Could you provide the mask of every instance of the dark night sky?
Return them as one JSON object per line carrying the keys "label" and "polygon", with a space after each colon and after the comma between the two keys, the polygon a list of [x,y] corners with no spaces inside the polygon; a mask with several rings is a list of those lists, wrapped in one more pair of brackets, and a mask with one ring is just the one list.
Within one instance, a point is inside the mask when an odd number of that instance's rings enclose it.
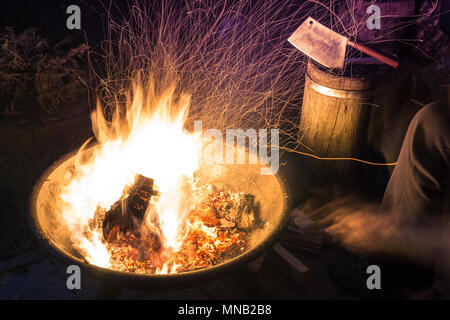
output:
{"label": "dark night sky", "polygon": [[[12,26],[17,33],[29,27],[35,27],[39,28],[42,35],[56,41],[64,38],[68,36],[72,37],[77,42],[84,42],[84,34],[86,34],[91,45],[98,43],[103,36],[104,32],[100,14],[106,11],[102,7],[101,0],[15,0],[13,1],[6,1],[2,3],[0,26],[2,32],[6,26]],[[73,4],[79,5],[81,12],[81,30],[69,30],[66,26],[66,19],[70,16],[66,12],[67,7]],[[126,9],[126,1],[115,0],[114,4]],[[110,0],[103,0],[107,4]]]}
{"label": "dark night sky", "polygon": [[[121,12],[126,12],[127,4],[128,0],[14,0],[12,1],[3,1],[1,6],[0,15],[0,31],[3,31],[6,26],[10,26],[14,27],[15,31],[19,32],[29,27],[36,27],[40,29],[41,34],[54,40],[60,40],[68,36],[70,36],[78,42],[83,42],[86,34],[90,44],[95,45],[103,38],[104,30],[100,15],[105,12],[103,5],[107,5],[111,2],[116,7],[120,8]],[[77,4],[81,9],[82,30],[70,30],[66,28],[66,20],[69,16],[66,12],[67,7],[72,4]],[[450,33],[450,20],[447,14],[446,18],[441,19],[441,28]],[[450,0],[443,1],[442,13],[450,10]]]}
{"label": "dark night sky", "polygon": [[[73,46],[85,42],[85,37],[87,37],[88,42],[93,50],[104,37],[105,33],[101,15],[106,12],[105,5],[108,6],[111,2],[114,7],[120,8],[121,13],[125,14],[127,10],[127,6],[129,1],[125,0],[13,0],[11,1],[3,1],[0,12],[0,32],[3,32],[6,26],[11,26],[18,33],[29,27],[34,27],[38,28],[43,36],[56,42],[64,38],[69,36],[74,39]],[[72,4],[77,4],[81,9],[81,30],[69,30],[66,26],[66,21],[69,16],[66,12],[67,7]],[[441,18],[440,24],[443,31],[449,33],[450,29],[449,22],[450,24],[449,13],[445,18]],[[450,0],[445,0],[443,4],[442,12],[447,12],[450,8]],[[380,0],[381,3],[388,0]],[[147,0],[150,1],[160,1],[158,0]]]}

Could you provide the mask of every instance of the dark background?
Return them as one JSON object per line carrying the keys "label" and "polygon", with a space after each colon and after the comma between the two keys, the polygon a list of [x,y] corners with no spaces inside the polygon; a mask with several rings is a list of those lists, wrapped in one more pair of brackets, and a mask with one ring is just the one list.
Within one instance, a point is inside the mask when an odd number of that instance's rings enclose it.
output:
{"label": "dark background", "polygon": [[[82,1],[72,0],[68,1],[60,0],[19,0],[15,1],[6,1],[2,3],[2,7],[0,20],[1,22],[0,28],[3,29],[8,26],[13,27],[16,33],[19,33],[25,29],[31,27],[38,28],[42,35],[56,41],[61,40],[69,36],[73,38],[75,42],[81,43],[85,41],[85,36],[88,36],[89,42],[95,45],[102,39],[104,32],[100,12],[105,12],[102,9],[103,5],[101,1]],[[66,26],[66,21],[69,16],[66,12],[68,6],[73,4],[78,5],[81,10],[81,30],[69,30]],[[115,1],[115,5],[126,7],[126,1]]]}
{"label": "dark background", "polygon": [[[88,114],[82,124],[83,134],[73,134],[70,141],[63,137],[61,143],[64,147],[56,146],[51,151],[39,152],[39,150],[56,145],[50,140],[39,145],[31,152],[17,151],[0,147],[0,261],[17,256],[37,247],[35,240],[28,227],[27,216],[27,199],[36,180],[50,164],[64,153],[79,147],[85,138],[91,134]],[[88,41],[93,50],[103,39],[104,31],[101,12],[105,12],[102,1],[17,0],[15,1],[3,1],[0,12],[0,31],[4,32],[6,27],[12,27],[16,35],[28,28],[38,28],[39,34],[52,43],[56,43],[68,37],[72,39],[70,46],[75,47]],[[66,21],[69,16],[66,12],[68,5],[77,4],[81,10],[81,30],[69,30],[66,26]],[[116,1],[114,5],[121,5],[126,8],[126,1]],[[82,69],[85,61],[81,60]]]}

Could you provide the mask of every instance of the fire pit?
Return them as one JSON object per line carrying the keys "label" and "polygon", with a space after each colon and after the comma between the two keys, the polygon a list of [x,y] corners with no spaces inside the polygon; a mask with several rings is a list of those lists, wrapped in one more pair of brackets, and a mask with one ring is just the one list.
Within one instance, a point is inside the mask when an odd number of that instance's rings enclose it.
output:
{"label": "fire pit", "polygon": [[[286,189],[279,176],[267,173],[268,167],[257,161],[252,164],[230,164],[205,155],[203,134],[187,131],[184,127],[188,112],[189,96],[176,96],[174,87],[156,96],[151,87],[147,90],[137,85],[124,116],[115,115],[110,122],[106,120],[100,107],[92,114],[93,128],[99,143],[68,155],[49,168],[40,179],[32,192],[30,210],[32,228],[38,238],[50,251],[71,264],[78,264],[95,275],[128,287],[150,286],[162,288],[184,287],[212,277],[234,266],[254,259],[273,243],[286,224],[288,210]],[[250,160],[250,154],[242,148],[231,146],[233,152],[244,151]],[[217,150],[218,142],[209,140],[208,144]],[[225,150],[230,151],[228,143]]]}
{"label": "fire pit", "polygon": [[[245,246],[239,247],[241,251],[227,259],[222,260],[213,265],[208,265],[196,270],[179,271],[169,274],[167,269],[159,274],[142,274],[124,271],[113,270],[109,267],[102,267],[89,262],[76,246],[66,223],[61,222],[61,213],[53,204],[57,202],[61,187],[67,184],[70,177],[70,173],[80,153],[72,152],[53,164],[41,177],[32,191],[30,202],[30,219],[32,229],[43,246],[53,255],[67,263],[78,265],[95,277],[114,282],[120,287],[166,289],[182,288],[196,285],[203,280],[207,281],[216,277],[233,267],[250,262],[259,256],[275,242],[288,221],[288,200],[285,185],[278,175],[260,175],[261,165],[223,165],[211,163],[203,163],[196,173],[197,179],[206,185],[213,186],[217,191],[222,190],[232,193],[251,194],[254,202],[257,207],[254,219],[257,226],[246,231],[242,229],[240,231],[245,238]],[[81,156],[87,156],[95,150],[95,146],[82,151]]]}

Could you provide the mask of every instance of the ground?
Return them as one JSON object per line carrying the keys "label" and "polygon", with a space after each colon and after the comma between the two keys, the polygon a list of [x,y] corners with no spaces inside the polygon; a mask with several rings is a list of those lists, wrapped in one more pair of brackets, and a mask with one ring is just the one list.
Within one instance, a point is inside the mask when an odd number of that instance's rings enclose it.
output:
{"label": "ground", "polygon": [[[213,279],[210,283],[197,287],[181,290],[162,292],[140,291],[125,289],[119,293],[118,299],[153,299],[177,299],[181,300],[202,299],[331,299],[352,299],[353,297],[334,285],[321,258],[304,255],[299,256],[306,264],[311,269],[303,274],[289,275],[270,253],[264,260],[259,270],[254,272],[249,266],[244,266],[217,279]],[[39,250],[34,250],[23,255],[0,264],[0,299],[62,299],[67,300],[94,299],[105,296],[102,290],[103,284],[88,275],[82,274],[81,290],[68,290],[66,286],[67,276],[66,272],[67,266]]]}
{"label": "ground", "polygon": [[35,157],[28,155],[0,155],[0,261],[22,254],[36,247],[35,240],[29,229],[27,219],[27,201],[33,185],[40,175],[51,162],[51,159],[44,157]]}

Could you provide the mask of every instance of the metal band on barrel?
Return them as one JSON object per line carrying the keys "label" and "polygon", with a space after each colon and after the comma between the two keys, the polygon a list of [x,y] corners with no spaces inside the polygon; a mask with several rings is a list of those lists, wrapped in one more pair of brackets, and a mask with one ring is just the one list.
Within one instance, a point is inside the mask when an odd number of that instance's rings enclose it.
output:
{"label": "metal band on barrel", "polygon": [[310,87],[317,92],[322,94],[328,96],[345,99],[361,99],[361,100],[370,98],[372,91],[370,90],[345,90],[329,88],[322,85],[316,82],[306,73],[306,77],[310,82]]}

